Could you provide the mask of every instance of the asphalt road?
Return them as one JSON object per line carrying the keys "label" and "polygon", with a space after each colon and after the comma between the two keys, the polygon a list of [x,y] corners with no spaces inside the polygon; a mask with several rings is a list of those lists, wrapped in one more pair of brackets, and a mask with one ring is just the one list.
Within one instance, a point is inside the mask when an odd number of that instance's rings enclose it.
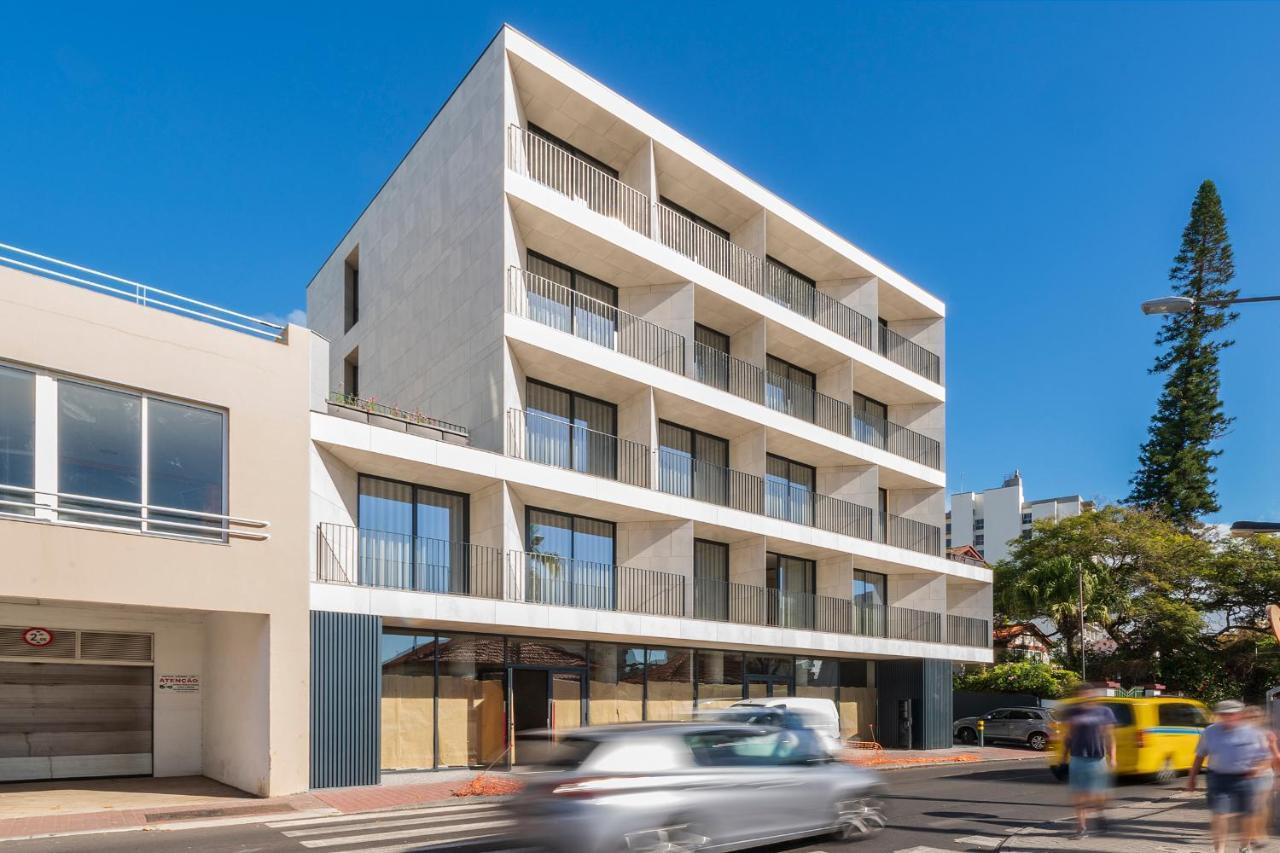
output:
{"label": "asphalt road", "polygon": [[[402,853],[415,850],[461,853],[519,849],[518,828],[511,826],[499,804],[461,802],[427,810],[407,810],[380,814],[376,819],[367,815],[279,821],[204,829],[119,832],[0,844],[0,853],[167,853],[174,850],[201,853]],[[988,764],[978,767],[937,767],[892,771],[885,774],[891,792],[886,805],[891,826],[880,835],[846,848],[854,853],[894,853],[922,848],[946,851],[994,849],[997,840],[1020,828],[1070,817],[1066,786],[1053,780],[1039,756],[1026,760]],[[1160,796],[1160,785],[1122,784],[1116,793],[1118,799],[1147,800]],[[767,848],[767,853],[813,853],[836,849],[822,842]],[[985,844],[963,840],[975,837],[989,839]]]}

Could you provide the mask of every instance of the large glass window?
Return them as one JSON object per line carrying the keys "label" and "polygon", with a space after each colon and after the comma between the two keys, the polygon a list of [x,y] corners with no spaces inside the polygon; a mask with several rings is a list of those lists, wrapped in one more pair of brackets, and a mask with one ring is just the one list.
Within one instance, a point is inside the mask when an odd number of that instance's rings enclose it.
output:
{"label": "large glass window", "polygon": [[642,721],[644,717],[645,662],[645,648],[617,646],[611,644],[593,643],[590,647],[589,697],[588,720],[593,725]]}
{"label": "large glass window", "polygon": [[471,570],[468,537],[468,497],[463,494],[362,475],[359,488],[358,518],[360,529],[360,567],[362,584],[412,590],[464,594],[471,592]]}
{"label": "large glass window", "polygon": [[886,628],[886,615],[885,610],[887,577],[882,574],[855,569],[852,585],[852,593],[854,608],[854,633],[865,636],[883,636]]}
{"label": "large glass window", "polygon": [[486,766],[500,758],[506,747],[505,682],[504,639],[499,635],[452,635],[440,637],[430,651],[438,661],[439,765],[453,767]]}
{"label": "large glass window", "polygon": [[766,493],[766,512],[769,516],[812,526],[814,520],[814,493],[817,473],[813,467],[768,453],[766,461],[765,489]]}
{"label": "large glass window", "polygon": [[855,392],[853,398],[853,407],[855,438],[878,447],[885,447],[887,443],[887,406],[883,403]]}
{"label": "large glass window", "polygon": [[727,544],[698,539],[694,543],[694,610],[697,618],[725,621],[729,619],[730,586],[729,581],[729,548]]}
{"label": "large glass window", "polygon": [[527,510],[525,600],[533,602],[612,610],[615,603],[615,528],[610,522],[545,510],[531,508]]}
{"label": "large glass window", "polygon": [[435,675],[436,641],[435,635],[384,630],[381,640],[381,745],[382,767],[389,770],[428,769],[434,767],[436,726],[435,701]]}
{"label": "large glass window", "polygon": [[767,361],[765,397],[766,404],[778,411],[812,422],[814,418],[815,404],[816,376],[811,372],[769,354]]}
{"label": "large glass window", "polygon": [[[35,411],[35,377],[33,373],[0,365],[0,500],[21,503],[33,503],[33,493],[21,489],[34,489]],[[27,515],[33,514],[31,509],[0,504],[0,512]],[[19,489],[3,489],[7,485]]]}
{"label": "large glass window", "polygon": [[694,360],[695,376],[698,381],[723,390],[730,390],[730,340],[729,336],[701,324],[695,324],[695,356]]}
{"label": "large glass window", "polygon": [[58,390],[59,415],[58,434],[58,490],[63,493],[98,498],[106,501],[63,499],[58,503],[61,509],[103,513],[121,517],[112,519],[70,511],[63,514],[65,520],[140,528],[140,522],[127,520],[141,515],[139,508],[119,505],[105,501],[142,503],[142,398],[133,394],[62,380]]}
{"label": "large glass window", "polygon": [[743,653],[712,650],[699,650],[696,654],[696,670],[698,707],[718,707],[731,704],[744,699],[743,664]]}
{"label": "large glass window", "polygon": [[840,683],[840,660],[817,658],[811,659],[799,658],[795,662],[795,695],[799,697],[822,698],[837,702]]}
{"label": "large glass window", "polygon": [[730,487],[728,463],[729,459],[729,442],[725,439],[661,420],[659,427],[660,488],[668,493],[723,505],[728,505]]}
{"label": "large glass window", "polygon": [[526,267],[536,278],[527,281],[529,307],[532,319],[611,349],[617,349],[618,313],[618,292],[616,287],[530,250]]}
{"label": "large glass window", "polygon": [[[173,402],[152,398],[147,401],[148,444],[147,453],[147,503],[154,506],[218,515],[226,514],[224,439],[224,417],[222,413]],[[148,528],[164,532],[193,533],[189,528],[165,525],[165,521],[185,525],[226,526],[200,516],[181,513],[159,513],[151,510],[148,515]]]}
{"label": "large glass window", "polygon": [[617,479],[618,441],[616,436],[617,408],[612,404],[529,379],[526,388],[526,444],[528,458],[534,461],[613,479]]}
{"label": "large glass window", "polygon": [[652,721],[686,720],[693,710],[693,650],[677,648],[648,648],[647,653],[647,684],[646,719]]}
{"label": "large glass window", "polygon": [[775,301],[807,317],[814,317],[814,301],[816,289],[816,282],[810,278],[772,257],[766,255],[766,294]]}
{"label": "large glass window", "polygon": [[863,740],[875,740],[873,727],[876,723],[875,663],[871,661],[859,660],[841,660],[839,667],[840,680],[839,699],[839,711],[842,737]]}
{"label": "large glass window", "polygon": [[816,585],[816,562],[808,560],[769,552],[766,556],[766,586],[768,590],[768,624],[792,628],[810,629],[813,625],[814,593]]}

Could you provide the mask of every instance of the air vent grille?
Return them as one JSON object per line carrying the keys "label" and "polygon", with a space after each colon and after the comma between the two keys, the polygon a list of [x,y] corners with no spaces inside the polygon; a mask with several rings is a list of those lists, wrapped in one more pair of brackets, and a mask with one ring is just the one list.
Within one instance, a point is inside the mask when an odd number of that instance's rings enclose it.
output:
{"label": "air vent grille", "polygon": [[[49,658],[76,659],[77,632],[73,630],[35,629],[28,627],[16,627],[0,626],[0,655],[31,658]],[[43,632],[42,634],[32,634],[33,630]]]}
{"label": "air vent grille", "polygon": [[80,658],[87,660],[114,660],[136,662],[150,662],[152,658],[152,634],[82,631],[80,635]]}

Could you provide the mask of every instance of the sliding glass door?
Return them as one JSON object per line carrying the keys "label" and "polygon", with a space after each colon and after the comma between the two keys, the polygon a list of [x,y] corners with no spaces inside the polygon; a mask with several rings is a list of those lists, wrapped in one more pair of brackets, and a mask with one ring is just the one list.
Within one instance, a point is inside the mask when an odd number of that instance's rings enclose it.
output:
{"label": "sliding glass door", "polygon": [[814,524],[814,497],[817,473],[813,467],[778,456],[769,454],[766,461],[766,513],[772,517],[809,525]]}
{"label": "sliding glass door", "polygon": [[529,303],[532,319],[611,349],[617,349],[618,315],[618,292],[616,287],[549,258],[529,251],[526,269],[536,277],[529,285]]}
{"label": "sliding glass door", "polygon": [[792,628],[808,629],[813,627],[814,594],[816,587],[816,565],[814,561],[769,552],[766,556],[766,585],[770,593],[769,624]]}
{"label": "sliding glass door", "polygon": [[360,476],[358,518],[360,530],[360,584],[429,592],[465,594],[470,591],[470,568],[468,556],[468,497],[463,494],[368,476]]}
{"label": "sliding glass door", "polygon": [[667,493],[728,506],[729,496],[729,472],[728,468],[729,444],[727,440],[661,420],[659,427],[660,488]]}
{"label": "sliding glass door", "polygon": [[618,442],[616,435],[617,413],[613,404],[533,380],[528,380],[526,388],[526,426],[527,456],[533,461],[617,480]]}
{"label": "sliding glass door", "polygon": [[526,520],[526,548],[525,599],[532,602],[599,609],[616,609],[615,528],[611,522],[529,507]]}

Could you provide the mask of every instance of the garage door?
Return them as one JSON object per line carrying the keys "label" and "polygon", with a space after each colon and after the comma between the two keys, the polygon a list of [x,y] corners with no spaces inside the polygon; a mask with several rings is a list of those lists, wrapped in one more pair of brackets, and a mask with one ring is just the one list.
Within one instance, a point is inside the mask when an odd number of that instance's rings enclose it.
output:
{"label": "garage door", "polygon": [[[120,775],[150,775],[152,771],[152,719],[153,685],[152,666],[49,662],[17,662],[0,660],[0,781],[12,781]],[[115,647],[101,656],[121,655],[128,652]],[[59,632],[59,636],[80,634],[79,641],[90,632]],[[144,635],[147,641],[146,658],[150,658],[150,636]]]}

